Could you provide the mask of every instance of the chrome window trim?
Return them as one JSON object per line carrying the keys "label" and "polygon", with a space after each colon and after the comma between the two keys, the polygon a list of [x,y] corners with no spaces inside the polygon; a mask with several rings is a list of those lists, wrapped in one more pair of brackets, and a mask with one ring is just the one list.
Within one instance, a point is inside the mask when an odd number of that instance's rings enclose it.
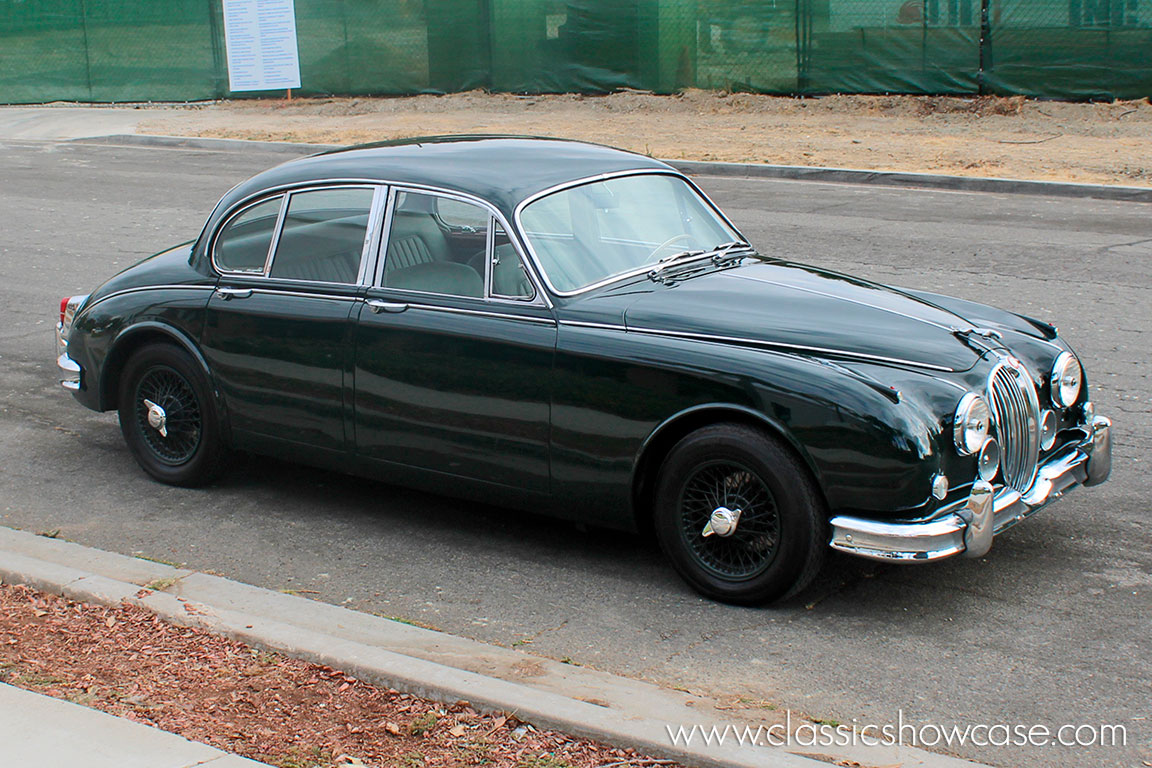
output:
{"label": "chrome window trim", "polygon": [[379,253],[379,234],[386,203],[390,196],[390,188],[382,185],[376,185],[370,211],[366,236],[359,269],[357,276],[357,285],[364,286],[369,284],[369,276],[373,274]]}
{"label": "chrome window trim", "polygon": [[[286,206],[287,194],[280,192],[262,195],[255,199],[249,198],[245,204],[233,208],[215,230],[209,248],[209,255],[212,266],[220,275],[247,276],[261,276],[266,274],[271,253],[278,239],[279,227],[282,221]],[[219,264],[216,257],[218,240],[224,229],[236,218],[251,208],[270,200],[277,196],[281,198],[276,220],[263,267],[263,271],[226,269]]]}
{"label": "chrome window trim", "polygon": [[660,175],[671,176],[687,183],[733,232],[738,238],[747,242],[747,239],[723,212],[693,181],[683,174],[672,169],[657,169],[647,168],[604,173],[560,184],[533,194],[518,203],[514,211],[514,217],[520,238],[531,255],[533,266],[550,292],[561,297],[573,297],[601,287],[645,274],[652,269],[652,265],[648,265],[613,275],[596,282],[572,291],[561,291],[552,284],[541,264],[524,230],[521,217],[525,208],[537,200],[560,191],[596,182],[619,178],[641,175]]}
{"label": "chrome window trim", "polygon": [[[266,187],[239,200],[223,215],[209,237],[206,248],[212,268],[220,275],[229,274],[215,263],[214,257],[216,241],[221,230],[240,209],[275,195],[322,185],[333,186],[377,186],[389,190],[388,199],[385,203],[385,219],[380,236],[385,237],[391,226],[391,192],[398,187],[419,192],[432,192],[477,203],[494,213],[503,226],[527,271],[529,279],[536,293],[531,302],[521,299],[512,301],[517,304],[543,305],[550,309],[555,306],[548,293],[540,288],[544,283],[538,265],[527,251],[519,229],[510,225],[509,220],[487,200],[471,193],[411,182],[401,182],[394,179],[351,177],[297,181]],[[378,264],[374,265],[375,278],[372,283],[364,282],[367,287],[379,287],[379,274],[384,256],[383,239],[376,246]],[[218,202],[209,216],[208,221],[212,219],[224,198],[237,188],[239,184],[232,187]],[[680,174],[670,171],[672,175],[687,179]],[[257,273],[230,273],[252,276]],[[510,301],[497,298],[492,301]]]}
{"label": "chrome window trim", "polygon": [[[380,185],[363,183],[331,183],[325,182],[319,185],[284,191],[285,200],[282,204],[275,231],[262,277],[271,280],[280,280],[288,282],[327,285],[364,285],[359,279],[363,273],[365,255],[369,247],[372,230],[372,216]],[[362,245],[360,264],[358,265],[356,282],[346,282],[273,277],[271,271],[281,237],[284,224],[293,196],[333,189],[372,189],[373,195],[368,211],[368,219]]]}
{"label": "chrome window trim", "polygon": [[[531,268],[525,270],[534,292],[531,298],[513,299],[490,295],[490,281],[488,277],[490,266],[486,264],[484,282],[484,295],[480,297],[454,295],[383,286],[383,275],[387,258],[387,238],[390,236],[396,196],[401,192],[410,192],[418,194],[428,194],[476,204],[488,211],[490,215],[499,221],[523,264],[527,264],[524,251],[505,218],[494,205],[480,197],[466,193],[417,184],[394,184],[390,186],[386,224],[381,233],[379,245],[379,257],[374,281],[370,288],[420,296],[441,296],[465,300],[552,308],[552,303],[541,289]],[[493,227],[489,226],[487,244],[493,243]],[[485,261],[490,261],[491,247],[485,246],[489,258]]]}

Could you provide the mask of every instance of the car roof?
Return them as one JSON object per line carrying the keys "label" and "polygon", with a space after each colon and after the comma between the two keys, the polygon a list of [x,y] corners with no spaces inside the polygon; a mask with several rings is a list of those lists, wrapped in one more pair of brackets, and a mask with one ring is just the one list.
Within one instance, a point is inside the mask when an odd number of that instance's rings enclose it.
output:
{"label": "car roof", "polygon": [[351,179],[435,187],[475,195],[490,202],[510,218],[517,204],[532,195],[564,183],[608,173],[633,170],[673,170],[664,163],[639,154],[583,142],[538,137],[471,135],[423,137],[370,144],[329,151],[288,162],[263,172],[234,188],[222,201],[215,214],[220,215],[234,204],[265,189],[328,180]]}

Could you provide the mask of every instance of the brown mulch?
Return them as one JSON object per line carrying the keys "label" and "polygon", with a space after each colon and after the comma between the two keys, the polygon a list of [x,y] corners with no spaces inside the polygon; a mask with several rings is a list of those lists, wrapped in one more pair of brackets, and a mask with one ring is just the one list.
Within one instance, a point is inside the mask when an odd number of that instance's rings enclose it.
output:
{"label": "brown mulch", "polygon": [[466,702],[446,705],[367,684],[337,670],[261,651],[203,630],[172,625],[144,609],[125,604],[113,608],[80,603],[18,585],[0,584],[0,682],[69,700],[283,768],[317,768],[346,765],[417,767],[427,766],[493,766],[504,768],[591,768],[668,764],[624,750],[534,727],[511,716],[480,714]]}

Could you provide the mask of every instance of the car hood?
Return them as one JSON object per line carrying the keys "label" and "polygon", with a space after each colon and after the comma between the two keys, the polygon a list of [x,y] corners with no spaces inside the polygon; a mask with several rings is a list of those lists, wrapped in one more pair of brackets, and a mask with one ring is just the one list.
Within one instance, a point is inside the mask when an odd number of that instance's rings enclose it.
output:
{"label": "car hood", "polygon": [[719,339],[796,351],[960,371],[969,370],[988,348],[1001,346],[998,342],[981,336],[968,340],[957,334],[975,328],[967,319],[932,302],[895,289],[818,268],[787,262],[753,264],[677,279],[673,272],[665,285],[641,296],[627,307],[623,318],[629,330],[715,337]]}

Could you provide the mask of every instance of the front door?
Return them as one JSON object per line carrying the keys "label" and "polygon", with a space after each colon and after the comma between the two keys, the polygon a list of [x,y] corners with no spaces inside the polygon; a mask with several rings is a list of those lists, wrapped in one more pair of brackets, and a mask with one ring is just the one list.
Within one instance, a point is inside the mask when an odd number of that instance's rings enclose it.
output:
{"label": "front door", "polygon": [[382,266],[358,307],[355,337],[355,438],[358,455],[380,465],[419,470],[426,478],[455,477],[535,495],[547,493],[551,374],[557,329],[553,314],[522,265],[521,257],[491,209],[458,197],[394,189]]}

